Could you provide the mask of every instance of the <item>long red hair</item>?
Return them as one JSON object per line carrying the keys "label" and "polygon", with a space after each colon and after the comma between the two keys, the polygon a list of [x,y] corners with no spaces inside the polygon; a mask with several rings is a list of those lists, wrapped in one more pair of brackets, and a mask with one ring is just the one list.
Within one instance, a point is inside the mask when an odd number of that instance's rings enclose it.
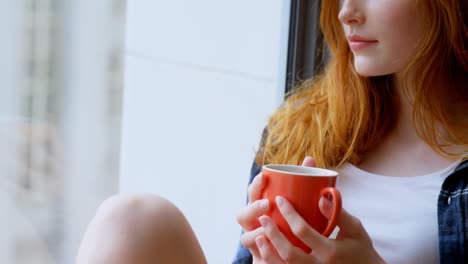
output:
{"label": "long red hair", "polygon": [[[396,96],[392,90],[392,76],[366,77],[359,76],[354,69],[353,57],[338,18],[339,8],[338,1],[324,0],[322,6],[320,24],[330,52],[330,57],[323,73],[301,84],[287,99],[284,105],[273,114],[267,126],[267,132],[257,156],[257,163],[261,165],[268,163],[300,164],[305,156],[313,156],[319,167],[336,167],[348,161],[358,165],[364,153],[375,146],[392,126],[395,116],[395,105]],[[464,153],[450,153],[446,151],[445,146],[461,146],[465,152],[468,145],[468,121],[466,113],[468,106],[468,95],[467,78],[468,74],[467,27],[467,1],[451,0],[423,0],[419,3],[424,14],[425,31],[415,55],[406,72],[412,71],[418,78],[413,91],[406,91],[413,105],[413,115],[419,135],[435,150],[442,154],[459,158]]]}

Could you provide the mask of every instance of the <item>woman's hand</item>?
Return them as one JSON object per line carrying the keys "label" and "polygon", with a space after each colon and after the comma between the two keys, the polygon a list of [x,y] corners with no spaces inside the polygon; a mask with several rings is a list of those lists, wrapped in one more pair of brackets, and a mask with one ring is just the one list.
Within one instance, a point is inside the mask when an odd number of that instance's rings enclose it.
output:
{"label": "woman's hand", "polygon": [[[247,206],[241,209],[237,214],[237,220],[244,230],[244,233],[241,237],[241,242],[243,246],[250,250],[253,257],[254,263],[270,263],[268,262],[262,262],[262,257],[256,243],[256,238],[265,236],[264,228],[260,225],[259,218],[267,212],[269,208],[269,203],[268,199],[260,199],[264,185],[264,181],[261,173],[255,177],[248,189],[249,202]],[[301,165],[306,166],[315,166],[315,161],[310,157],[306,157]]]}
{"label": "woman's hand", "polygon": [[[268,216],[261,216],[259,219],[264,230],[264,235],[260,235],[255,239],[261,259],[260,263],[271,264],[288,263],[293,264],[305,263],[309,264],[314,263],[385,263],[373,247],[371,239],[361,223],[359,219],[349,214],[346,210],[342,209],[337,224],[340,230],[336,239],[330,239],[323,236],[307,224],[304,220],[287,200],[281,197],[277,197],[276,202],[282,214],[290,226],[293,233],[312,249],[311,253],[307,254],[299,248],[295,247],[287,240],[274,223]],[[329,219],[333,208],[333,204],[325,198],[321,198],[319,205],[322,212]]]}

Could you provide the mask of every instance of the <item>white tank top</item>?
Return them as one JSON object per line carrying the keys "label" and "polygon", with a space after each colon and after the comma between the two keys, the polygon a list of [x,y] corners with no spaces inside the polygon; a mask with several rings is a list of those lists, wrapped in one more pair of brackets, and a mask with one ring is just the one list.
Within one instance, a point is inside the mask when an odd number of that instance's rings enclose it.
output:
{"label": "white tank top", "polygon": [[[342,194],[343,206],[348,212],[359,218],[372,239],[374,247],[387,263],[394,263],[403,264],[410,263],[421,264],[439,263],[437,208],[438,196],[444,179],[455,169],[458,162],[440,171],[425,175],[406,177],[396,177],[373,174],[362,170],[349,163],[345,164],[338,170],[339,174],[337,182],[337,187]],[[336,237],[338,229],[331,236]]]}

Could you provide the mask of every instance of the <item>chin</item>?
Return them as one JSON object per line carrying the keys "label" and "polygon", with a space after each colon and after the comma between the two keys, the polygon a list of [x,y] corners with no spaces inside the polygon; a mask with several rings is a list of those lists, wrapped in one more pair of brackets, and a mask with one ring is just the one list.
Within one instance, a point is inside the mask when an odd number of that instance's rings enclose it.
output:
{"label": "chin", "polygon": [[366,77],[373,77],[387,75],[385,74],[381,74],[377,72],[373,71],[360,71],[356,69],[356,71],[359,76]]}
{"label": "chin", "polygon": [[382,68],[376,65],[365,63],[355,63],[355,70],[358,74],[359,75],[365,77],[373,77],[386,75],[391,73],[387,70],[381,69]]}

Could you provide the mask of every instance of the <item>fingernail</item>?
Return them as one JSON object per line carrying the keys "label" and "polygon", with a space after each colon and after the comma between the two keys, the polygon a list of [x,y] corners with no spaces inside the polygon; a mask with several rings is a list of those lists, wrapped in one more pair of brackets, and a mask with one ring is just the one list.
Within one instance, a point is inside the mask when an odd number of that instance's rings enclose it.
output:
{"label": "fingernail", "polygon": [[260,223],[263,227],[267,227],[269,223],[268,222],[265,218],[261,217],[258,219]]}
{"label": "fingernail", "polygon": [[261,209],[265,209],[264,210],[268,209],[269,205],[269,201],[268,199],[264,199],[260,201],[260,205]]}
{"label": "fingernail", "polygon": [[256,179],[262,183],[263,181],[262,177],[263,173],[259,173],[256,177]]}
{"label": "fingernail", "polygon": [[264,244],[264,242],[262,238],[261,237],[257,237],[256,240],[255,239],[258,248],[262,248]]}
{"label": "fingernail", "polygon": [[331,199],[328,198],[330,197],[322,197],[321,199],[325,205],[329,206],[333,206],[333,203]]}
{"label": "fingernail", "polygon": [[320,200],[322,201],[322,205],[320,206],[324,206],[326,208],[333,208],[333,201],[330,200],[326,197],[322,197]]}
{"label": "fingernail", "polygon": [[326,203],[331,205],[333,202],[330,198],[326,197],[322,197],[322,200]]}
{"label": "fingernail", "polygon": [[276,202],[278,206],[282,206],[283,204],[283,198],[279,196],[276,197]]}

